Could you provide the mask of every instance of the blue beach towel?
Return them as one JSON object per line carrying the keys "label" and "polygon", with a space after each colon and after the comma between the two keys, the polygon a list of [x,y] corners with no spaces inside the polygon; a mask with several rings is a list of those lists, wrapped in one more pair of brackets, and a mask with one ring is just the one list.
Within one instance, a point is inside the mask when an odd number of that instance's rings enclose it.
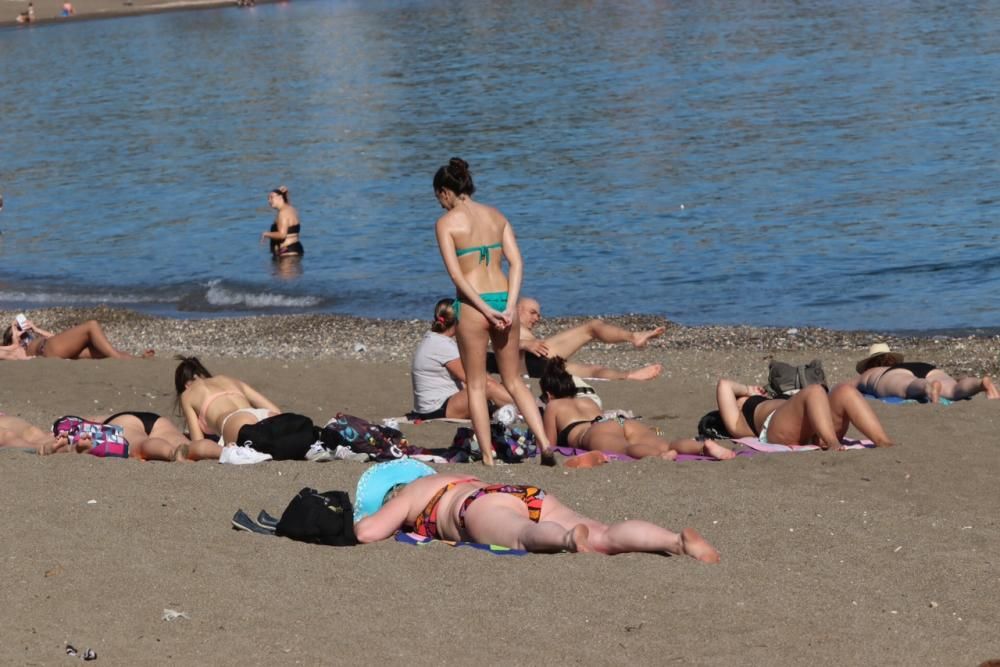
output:
{"label": "blue beach towel", "polygon": [[[889,404],[904,404],[927,403],[929,402],[927,400],[907,399],[899,397],[879,397],[871,394],[863,393],[862,395],[866,398],[883,402]],[[949,405],[954,401],[944,398],[939,398],[939,404],[944,405]]]}
{"label": "blue beach towel", "polygon": [[407,533],[400,531],[395,534],[395,540],[402,543],[419,546],[437,542],[451,546],[461,546],[470,547],[488,552],[494,555],[503,556],[521,556],[526,555],[530,553],[524,550],[508,548],[501,546],[462,541],[437,540],[427,537],[421,536],[411,532]]}

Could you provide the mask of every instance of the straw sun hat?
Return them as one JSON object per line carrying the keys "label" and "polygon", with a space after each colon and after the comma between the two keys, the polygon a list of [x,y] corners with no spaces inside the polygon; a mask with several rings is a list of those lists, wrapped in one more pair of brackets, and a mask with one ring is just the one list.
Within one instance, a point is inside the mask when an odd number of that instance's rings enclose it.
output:
{"label": "straw sun hat", "polygon": [[870,361],[877,357],[885,355],[892,359],[887,363],[883,363],[879,365],[889,366],[902,363],[904,359],[904,354],[897,352],[892,352],[888,344],[882,343],[876,343],[871,345],[868,351],[868,356],[856,363],[856,370],[859,374],[868,369]]}

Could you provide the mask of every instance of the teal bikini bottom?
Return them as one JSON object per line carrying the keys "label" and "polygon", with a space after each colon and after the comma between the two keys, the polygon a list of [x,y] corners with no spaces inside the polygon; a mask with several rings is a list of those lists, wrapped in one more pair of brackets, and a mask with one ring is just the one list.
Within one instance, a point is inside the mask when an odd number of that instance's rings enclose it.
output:
{"label": "teal bikini bottom", "polygon": [[[507,308],[508,296],[508,292],[503,292],[481,293],[480,296],[487,305],[495,310],[502,312]],[[456,322],[460,317],[461,302],[456,298],[453,304]]]}

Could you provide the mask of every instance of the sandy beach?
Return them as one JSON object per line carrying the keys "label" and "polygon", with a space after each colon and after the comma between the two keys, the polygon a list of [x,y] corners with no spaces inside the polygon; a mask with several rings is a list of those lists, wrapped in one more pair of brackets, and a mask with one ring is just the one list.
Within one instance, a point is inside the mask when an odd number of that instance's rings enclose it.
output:
{"label": "sandy beach", "polygon": [[[502,557],[438,544],[415,548],[390,541],[353,548],[329,548],[233,531],[229,522],[235,510],[280,512],[300,487],[353,490],[362,464],[285,462],[238,467],[209,463],[167,464],[0,451],[5,503],[2,664],[66,664],[65,645],[96,650],[100,664],[445,664],[540,662],[555,664],[974,664],[1000,656],[997,616],[998,404],[981,397],[947,406],[873,404],[899,448],[858,452],[777,454],[717,463],[647,461],[609,464],[592,470],[544,469],[533,463],[497,467],[457,466],[487,480],[535,482],[584,512],[605,520],[642,517],[676,529],[693,525],[721,550],[723,562],[714,567],[681,557],[573,555]],[[134,351],[156,347],[155,361],[3,361],[0,409],[43,426],[62,414],[137,409],[175,416],[173,385],[174,353],[198,353],[211,371],[244,378],[287,409],[323,421],[339,410],[374,419],[400,415],[410,407],[409,356],[427,323],[313,316],[184,321],[101,309],[34,311],[28,316],[50,330],[96,315],[116,345]],[[861,332],[674,326],[645,350],[595,346],[582,358],[612,364],[664,363],[664,376],[649,382],[608,382],[597,385],[607,407],[628,407],[671,435],[694,434],[698,418],[713,406],[714,381],[720,374],[762,383],[770,357],[796,363],[822,358],[830,381],[846,379],[874,336]],[[931,360],[953,373],[997,371],[997,338],[887,339],[911,358]],[[413,444],[445,447],[456,426],[437,423],[403,427]],[[658,319],[616,318],[621,324],[647,326]],[[190,616],[164,622],[165,608]],[[546,321],[542,333],[565,322]]]}

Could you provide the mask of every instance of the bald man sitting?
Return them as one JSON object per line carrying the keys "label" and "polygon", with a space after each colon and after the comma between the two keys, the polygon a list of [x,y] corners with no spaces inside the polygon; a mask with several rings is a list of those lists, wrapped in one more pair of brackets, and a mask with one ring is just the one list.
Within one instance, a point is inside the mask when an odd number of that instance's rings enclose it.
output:
{"label": "bald man sitting", "polygon": [[[522,370],[532,378],[541,378],[548,359],[557,356],[567,360],[566,369],[570,374],[583,378],[647,380],[657,377],[662,371],[662,364],[654,364],[630,370],[619,370],[597,365],[585,364],[568,360],[586,344],[595,340],[606,343],[631,343],[637,348],[645,347],[648,341],[663,334],[666,328],[661,326],[648,331],[632,332],[596,319],[557,333],[543,340],[534,335],[533,330],[541,319],[541,306],[537,300],[525,297],[520,299],[517,305],[520,324],[520,347],[522,358]],[[487,362],[488,370],[494,373],[498,372],[494,356],[490,352]]]}

